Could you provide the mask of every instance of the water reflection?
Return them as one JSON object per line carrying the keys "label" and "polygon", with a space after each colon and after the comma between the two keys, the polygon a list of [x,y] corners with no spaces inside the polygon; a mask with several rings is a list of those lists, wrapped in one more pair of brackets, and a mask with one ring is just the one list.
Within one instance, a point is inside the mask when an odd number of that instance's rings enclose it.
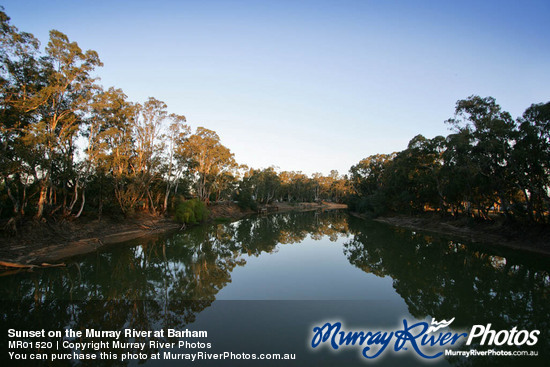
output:
{"label": "water reflection", "polygon": [[[194,323],[200,313],[213,304],[219,292],[229,285],[236,267],[246,267],[247,259],[277,252],[285,245],[298,244],[309,238],[315,241],[328,239],[341,247],[350,264],[365,272],[380,277],[391,277],[394,290],[403,299],[410,314],[417,319],[432,317],[439,319],[456,317],[454,327],[470,327],[475,324],[493,323],[493,329],[541,329],[538,350],[548,349],[550,316],[548,259],[535,256],[523,256],[515,252],[477,247],[353,218],[342,212],[310,213],[280,214],[243,220],[234,223],[192,228],[186,231],[125,245],[114,246],[106,251],[75,260],[65,268],[45,269],[0,278],[1,324],[5,330],[11,327],[34,329],[60,330],[69,326],[75,329],[119,330],[125,328],[148,330],[171,328],[181,329]],[[295,287],[301,279],[286,279],[285,287]],[[475,362],[456,359],[451,362],[459,365]],[[336,289],[326,289],[324,295],[336,294]],[[110,361],[116,366],[122,362]],[[157,352],[154,348],[146,352]]]}
{"label": "water reflection", "polygon": [[103,252],[73,261],[67,268],[45,269],[1,278],[0,298],[6,300],[32,300],[36,302],[51,300],[155,300],[164,301],[187,300],[214,300],[216,293],[231,281],[231,272],[237,266],[246,265],[241,255],[256,256],[273,252],[278,244],[300,243],[309,235],[316,240],[326,236],[334,241],[340,235],[347,233],[347,216],[339,211],[324,214],[302,213],[290,213],[245,220],[230,224],[222,224],[200,227],[158,238],[138,241],[127,245],[116,245]]}
{"label": "water reflection", "polygon": [[[541,330],[539,346],[535,349],[546,355],[550,341],[550,291],[549,260],[535,255],[521,255],[516,252],[464,244],[406,230],[390,228],[376,224],[350,219],[350,230],[354,235],[352,239],[344,244],[344,251],[350,262],[365,271],[381,276],[390,276],[393,280],[393,286],[406,303],[411,314],[418,319],[435,317],[439,320],[456,317],[453,327],[468,330],[472,325],[492,323],[492,330],[509,330],[515,326],[520,330]],[[474,360],[460,361],[459,365],[471,365]],[[388,235],[388,230],[392,231],[393,235]],[[472,346],[463,349],[476,348]],[[490,360],[485,358],[485,364]]]}
{"label": "water reflection", "polygon": [[344,244],[344,251],[350,262],[365,271],[381,276],[390,276],[393,280],[393,287],[407,303],[410,314],[419,319],[427,317],[449,318],[456,316],[456,326],[490,322],[495,326],[518,325],[533,328],[537,326],[548,330],[550,283],[548,260],[532,256],[520,256],[511,252],[502,252],[498,255],[487,252],[487,248],[464,244],[405,230],[393,229],[393,235],[388,235],[388,228],[374,223],[368,223],[350,220],[350,230],[354,235],[352,239]]}

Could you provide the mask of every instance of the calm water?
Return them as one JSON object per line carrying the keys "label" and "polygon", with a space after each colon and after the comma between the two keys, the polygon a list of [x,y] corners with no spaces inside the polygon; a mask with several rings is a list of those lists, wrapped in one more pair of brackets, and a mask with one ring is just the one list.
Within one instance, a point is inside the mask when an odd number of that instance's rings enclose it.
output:
{"label": "calm water", "polygon": [[[99,253],[67,261],[67,268],[46,269],[0,277],[0,292],[3,332],[9,328],[59,330],[64,328],[110,330],[129,328],[144,330],[158,330],[163,328],[207,330],[215,351],[296,353],[298,359],[293,363],[266,363],[252,365],[367,365],[358,348],[329,352],[327,348],[310,350],[311,330],[327,321],[340,321],[356,330],[377,330],[402,328],[402,320],[455,319],[451,329],[469,331],[473,325],[492,323],[492,329],[540,330],[537,356],[516,360],[505,357],[441,358],[434,365],[482,365],[547,364],[550,344],[550,258],[461,242],[450,238],[437,237],[349,217],[345,212],[289,213],[246,219],[234,223],[209,225],[111,247]],[[412,352],[397,353],[387,352],[376,365],[388,364],[425,365],[425,361],[416,358]],[[126,365],[118,361],[102,361],[106,365]],[[148,353],[163,351],[148,347]],[[154,360],[147,360],[146,365],[156,365]],[[1,345],[6,348],[5,335]]]}

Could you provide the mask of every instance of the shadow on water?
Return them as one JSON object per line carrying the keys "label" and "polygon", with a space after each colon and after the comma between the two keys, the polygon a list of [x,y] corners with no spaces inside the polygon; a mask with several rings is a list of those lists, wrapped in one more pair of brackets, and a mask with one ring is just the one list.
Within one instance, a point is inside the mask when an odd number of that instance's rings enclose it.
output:
{"label": "shadow on water", "polygon": [[[331,301],[331,289],[324,290],[324,300],[312,301],[215,301],[219,292],[230,285],[236,268],[248,269],[247,264],[287,250],[287,245],[304,246],[306,242],[327,243],[327,248],[339,247],[348,269],[350,265],[377,278],[391,278],[391,285],[411,317],[419,320],[434,317],[440,320],[456,317],[453,328],[468,330],[474,325],[491,323],[493,329],[541,330],[538,346],[540,357],[524,359],[531,365],[544,362],[550,345],[549,259],[540,257],[463,243],[350,217],[345,213],[335,211],[322,213],[287,213],[246,219],[233,223],[195,227],[185,231],[111,247],[103,252],[71,260],[66,268],[45,269],[0,278],[1,322],[3,329],[52,330],[74,329],[119,330],[130,328],[138,330],[185,329],[208,330],[216,349],[230,351],[248,345],[248,352],[294,352],[303,358],[295,364],[329,364],[364,365],[358,351],[337,353],[314,352],[306,348],[312,325],[323,320],[338,317],[368,330],[372,324],[396,327],[403,315],[392,313],[395,305],[376,301]],[[510,363],[513,359],[473,358],[467,359],[455,357],[441,362],[456,365],[489,365]],[[284,287],[296,287],[301,280],[280,277]],[[304,269],[313,269],[310,257],[301,252]],[[317,271],[349,274],[340,266]],[[127,365],[119,360],[104,360],[102,365]],[[155,353],[162,350],[146,343],[145,353]],[[242,330],[228,338],[226,333],[231,327]],[[403,358],[383,360],[389,364],[404,362]],[[159,340],[166,341],[167,337],[146,337],[143,341]],[[58,365],[73,365],[77,361],[62,361]],[[421,365],[422,361],[411,359],[406,362]],[[259,274],[252,271],[245,276],[253,278]],[[1,339],[3,349],[7,349],[7,339]],[[122,337],[121,342],[134,339]],[[147,364],[156,365],[152,359]]]}

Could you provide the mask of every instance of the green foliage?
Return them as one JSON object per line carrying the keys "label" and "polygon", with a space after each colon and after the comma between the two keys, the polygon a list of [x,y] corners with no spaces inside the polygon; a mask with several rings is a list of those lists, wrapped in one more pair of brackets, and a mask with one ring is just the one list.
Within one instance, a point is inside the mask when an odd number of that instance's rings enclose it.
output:
{"label": "green foliage", "polygon": [[388,202],[387,198],[385,194],[382,190],[379,190],[374,193],[370,195],[362,197],[355,195],[349,197],[347,202],[349,210],[367,215],[369,217],[375,218],[388,212]]}
{"label": "green foliage", "polygon": [[194,224],[203,221],[207,219],[209,213],[204,202],[196,198],[188,200],[184,200],[178,197],[176,204],[175,214],[174,216],[177,221],[181,223],[188,224]]}
{"label": "green foliage", "polygon": [[[101,218],[102,214],[129,216],[142,210],[159,215],[166,214],[171,206],[182,222],[199,222],[205,215],[200,213],[203,207],[191,203],[174,205],[174,195],[196,196],[204,202],[236,199],[242,208],[256,210],[258,206],[281,201],[298,202],[327,200],[341,202],[348,190],[347,178],[333,171],[327,177],[315,173],[311,178],[300,172],[276,172],[275,168],[246,170],[237,164],[229,148],[224,146],[215,131],[199,126],[193,134],[187,125],[185,116],[170,114],[165,103],[152,97],[142,104],[129,101],[123,91],[114,87],[105,90],[97,84],[96,71],[102,64],[98,54],[92,50],[83,50],[63,33],[51,30],[46,49],[40,49],[38,39],[10,25],[10,19],[0,6],[0,164],[0,218],[22,220],[32,217],[47,220],[55,216],[70,217],[88,216]],[[76,141],[86,141],[83,146]]]}
{"label": "green foliage", "polygon": [[252,209],[250,210],[257,211],[258,207],[258,203],[253,199],[251,189],[246,187],[246,185],[241,182],[241,186],[239,190],[235,196],[235,200],[237,201],[237,205],[243,210]]}
{"label": "green foliage", "polygon": [[413,138],[406,149],[390,156],[375,155],[364,159],[350,169],[353,193],[347,201],[351,210],[369,214],[382,213],[386,210],[411,214],[429,210],[490,220],[499,215],[510,221],[549,223],[548,213],[550,207],[550,103],[533,105],[526,110],[523,116],[514,121],[508,112],[502,110],[492,97],[473,96],[457,102],[455,116],[447,121],[453,131],[448,137],[439,136],[429,140],[421,135]]}
{"label": "green foliage", "polygon": [[[103,65],[94,50],[84,51],[60,31],[52,31],[46,48],[41,50],[37,39],[29,33],[18,31],[0,6],[0,182],[0,219],[20,221],[33,217],[39,220],[53,216],[76,217],[82,215],[125,214],[146,210],[158,215],[166,213],[175,195],[196,196],[203,202],[235,199],[241,208],[256,210],[258,206],[284,201],[291,203],[346,200],[352,210],[377,215],[390,211],[412,214],[427,210],[488,219],[500,214],[508,220],[549,224],[550,197],[550,103],[533,104],[516,121],[490,97],[473,96],[457,101],[454,116],[446,121],[451,127],[452,134],[428,139],[421,135],[414,136],[405,150],[387,155],[381,154],[368,157],[351,167],[349,176],[341,176],[334,170],[327,177],[317,172],[310,177],[300,172],[277,172],[274,168],[246,169],[235,162],[234,156],[214,131],[199,126],[192,134],[184,116],[169,114],[165,103],[152,98],[141,104],[128,101],[122,90],[114,88],[104,90],[96,83],[95,70]],[[172,207],[177,219],[184,223],[193,223],[206,219],[206,206],[195,199],[186,201],[178,199]],[[87,142],[84,148],[75,143],[83,140]]]}
{"label": "green foliage", "polygon": [[219,217],[215,219],[215,222],[219,224],[222,224],[229,223],[233,220],[231,218],[227,217]]}
{"label": "green foliage", "polygon": [[190,135],[184,142],[176,147],[176,155],[181,160],[187,161],[187,169],[198,178],[195,182],[195,190],[199,198],[206,202],[210,199],[211,194],[216,193],[217,198],[221,197],[223,192],[234,180],[233,172],[237,167],[234,155],[228,148],[221,144],[220,138],[216,132],[202,127],[198,127],[195,133]]}

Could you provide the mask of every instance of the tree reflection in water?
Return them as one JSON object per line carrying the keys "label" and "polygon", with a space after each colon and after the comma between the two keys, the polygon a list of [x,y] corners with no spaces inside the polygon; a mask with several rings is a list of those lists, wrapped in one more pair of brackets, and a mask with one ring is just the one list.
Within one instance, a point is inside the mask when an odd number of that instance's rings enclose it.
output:
{"label": "tree reflection in water", "polygon": [[[237,266],[246,265],[242,255],[255,256],[273,252],[278,244],[288,244],[300,242],[309,235],[316,238],[328,236],[334,240],[341,234],[347,233],[347,216],[342,212],[320,213],[288,213],[242,220],[235,223],[194,227],[186,231],[153,239],[132,242],[131,246],[118,245],[99,253],[74,260],[66,268],[46,269],[1,278],[0,298],[4,301],[0,307],[2,328],[61,330],[67,327],[77,330],[93,329],[100,330],[121,330],[127,328],[142,330],[157,330],[163,328],[181,329],[194,322],[197,315],[215,301],[216,294],[231,281],[231,272]],[[168,338],[147,338],[134,341],[165,340]],[[119,361],[103,361],[117,365],[124,364]],[[154,353],[157,349],[147,349],[146,353]]]}
{"label": "tree reflection in water", "polygon": [[[280,214],[251,218],[228,224],[218,224],[191,228],[187,231],[112,247],[103,252],[73,260],[66,268],[46,269],[0,278],[1,322],[4,328],[60,330],[69,327],[73,329],[120,330],[126,328],[153,330],[164,328],[182,329],[194,322],[198,314],[214,302],[219,291],[231,282],[231,273],[235,267],[245,265],[247,256],[258,256],[276,251],[279,246],[301,242],[308,237],[317,240],[325,236],[334,242],[343,237],[343,250],[350,263],[366,272],[393,279],[393,287],[406,303],[412,316],[418,319],[433,317],[440,320],[456,317],[453,327],[469,329],[472,325],[492,323],[494,329],[540,329],[541,333],[537,349],[542,352],[549,347],[549,260],[534,256],[521,256],[515,252],[468,245],[350,217],[342,212]],[[474,363],[457,358],[455,364]],[[125,364],[118,361],[110,361],[115,365]],[[155,338],[163,342],[167,338]]]}
{"label": "tree reflection in water", "polygon": [[[539,343],[535,349],[544,354],[550,345],[549,260],[531,255],[521,255],[516,252],[463,244],[428,235],[350,218],[349,225],[353,238],[344,244],[344,252],[351,263],[364,271],[381,277],[390,276],[393,280],[393,287],[405,301],[412,316],[418,319],[431,318],[448,320],[456,316],[453,327],[468,330],[475,324],[492,324],[492,330],[509,330],[516,325],[519,330],[540,330]],[[461,360],[460,365],[474,362]],[[484,346],[480,350],[491,349]],[[476,348],[471,346],[464,349]]]}

